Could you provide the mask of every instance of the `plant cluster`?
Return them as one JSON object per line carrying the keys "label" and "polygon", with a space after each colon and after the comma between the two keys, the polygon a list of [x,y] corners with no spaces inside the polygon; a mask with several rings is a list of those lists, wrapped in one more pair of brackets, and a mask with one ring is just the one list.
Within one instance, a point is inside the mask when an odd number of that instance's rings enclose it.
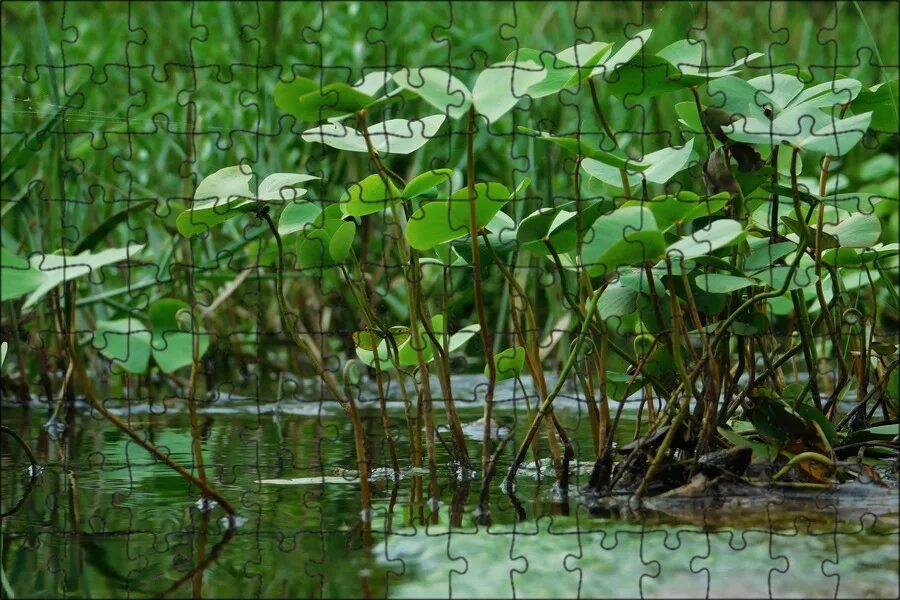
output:
{"label": "plant cluster", "polygon": [[[651,54],[643,49],[653,31],[645,30],[621,44],[591,42],[554,52],[522,48],[477,74],[470,85],[438,67],[375,70],[354,85],[301,77],[277,83],[274,102],[309,127],[299,135],[301,144],[323,144],[328,158],[358,153],[369,172],[352,182],[323,182],[319,173],[253,173],[245,164],[220,168],[199,182],[189,206],[174,219],[184,257],[237,221],[254,227],[232,251],[251,245],[263,265],[272,267],[274,297],[284,330],[352,422],[364,502],[368,504],[369,454],[355,390],[365,372],[375,381],[393,471],[408,465],[429,468],[431,497],[437,497],[436,430],[441,419],[450,429],[449,449],[460,470],[478,469],[482,480],[481,509],[486,512],[498,456],[511,438],[497,439],[494,408],[497,381],[529,379],[538,399],[504,480],[509,490],[529,452],[537,464],[549,453],[559,487],[567,487],[575,449],[553,406],[568,385],[586,402],[593,443],[590,487],[600,495],[626,490],[637,498],[681,485],[697,474],[827,484],[854,478],[878,478],[874,465],[897,452],[898,351],[891,334],[900,310],[896,279],[899,245],[886,224],[896,225],[896,199],[878,193],[840,190],[840,160],[862,144],[877,148],[880,132],[897,130],[897,80],[869,87],[841,75],[817,85],[795,70],[742,78],[742,69],[763,56],[755,52],[719,69],[704,59],[702,43],[687,38]],[[74,253],[22,256],[3,248],[3,297],[15,327],[56,321],[67,348],[66,390],[74,377],[94,408],[233,512],[202,476],[191,475],[130,429],[97,400],[81,356],[92,347],[127,374],[163,373],[191,367],[188,395],[194,421],[196,380],[210,340],[192,297],[158,297],[143,315],[126,305],[100,319],[79,314],[78,278],[147,253],[140,245],[94,252],[108,232],[126,219],[115,214]],[[593,111],[574,134],[517,126],[511,133],[571,156],[567,201],[546,198],[528,210],[531,179],[496,181],[479,177],[478,137],[504,129],[515,106],[565,96],[583,98]],[[676,105],[682,142],[648,151],[607,120],[602,106],[610,96],[630,102],[690,94]],[[485,380],[481,460],[472,459],[454,398],[452,356],[474,348]],[[352,312],[352,336],[316,334],[311,288],[321,297],[337,293]],[[388,389],[400,389],[412,456],[400,457],[386,405]],[[639,436],[628,446],[613,443],[627,399],[640,398]],[[464,142],[460,160],[408,158],[445,140]],[[89,344],[78,339],[78,319],[93,323]],[[27,389],[27,358],[19,352],[20,384]],[[538,305],[541,296],[556,298],[555,307]],[[388,118],[399,105],[409,118]]]}

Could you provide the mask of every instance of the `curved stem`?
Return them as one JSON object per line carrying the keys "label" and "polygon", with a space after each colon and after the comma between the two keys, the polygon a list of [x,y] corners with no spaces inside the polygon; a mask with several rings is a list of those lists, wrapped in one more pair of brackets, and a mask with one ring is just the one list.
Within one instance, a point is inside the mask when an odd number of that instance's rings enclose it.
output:
{"label": "curved stem", "polygon": [[834,462],[829,458],[816,452],[809,451],[807,452],[803,452],[792,457],[787,464],[772,477],[772,481],[777,481],[787,474],[792,468],[800,462],[806,460],[814,461],[827,466],[834,467]]}
{"label": "curved stem", "polygon": [[277,228],[268,212],[267,206],[256,215],[266,222],[276,242],[278,255],[277,268],[277,275],[275,280],[276,292],[276,297],[281,317],[288,332],[295,344],[301,349],[312,364],[317,374],[348,415],[350,410],[348,400],[339,387],[333,373],[325,368],[317,349],[307,338],[308,334],[298,332],[291,322],[284,297],[283,288],[284,253],[282,240]]}
{"label": "curved stem", "polygon": [[[595,112],[605,132],[612,142],[617,146],[616,138],[609,125],[602,109],[592,76],[587,78],[588,84],[591,95],[592,104]],[[619,169],[622,183],[623,193],[626,198],[631,198],[631,190],[626,168],[622,167]]]}
{"label": "curved stem", "polygon": [[28,444],[21,438],[17,432],[6,426],[0,424],[0,432],[10,435],[22,448],[26,454],[30,462],[31,469],[30,476],[35,478],[37,471],[38,463],[36,458]]}
{"label": "curved stem", "polygon": [[594,315],[603,287],[594,292],[589,301],[587,306],[585,318],[582,323],[582,327],[573,347],[569,354],[553,389],[548,394],[538,409],[537,413],[520,447],[504,481],[505,486],[509,487],[514,481],[518,468],[524,460],[527,451],[544,415],[548,414],[553,402],[561,391],[569,374],[573,368],[590,329],[589,325]]}

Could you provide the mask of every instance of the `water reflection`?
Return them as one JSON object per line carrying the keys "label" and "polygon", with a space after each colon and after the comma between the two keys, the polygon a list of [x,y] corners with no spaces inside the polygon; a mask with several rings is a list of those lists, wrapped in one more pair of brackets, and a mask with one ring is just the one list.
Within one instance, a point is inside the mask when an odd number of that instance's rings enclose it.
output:
{"label": "water reflection", "polygon": [[[405,469],[399,481],[374,473],[371,479],[372,508],[364,519],[349,422],[327,409],[290,411],[249,400],[223,399],[202,414],[201,437],[209,480],[235,505],[244,522],[234,529],[221,521],[222,509],[202,513],[195,507],[199,492],[118,432],[85,412],[71,411],[64,434],[54,441],[41,426],[47,415],[5,406],[4,423],[32,443],[38,460],[47,470],[37,481],[23,475],[28,460],[10,441],[2,441],[3,511],[0,562],[8,587],[3,596],[166,597],[355,597],[486,596],[653,596],[726,594],[733,583],[744,597],[802,589],[807,596],[897,595],[898,541],[897,511],[843,513],[826,499],[794,507],[773,503],[737,522],[686,505],[682,513],[633,513],[589,503],[580,491],[592,465],[575,462],[569,488],[554,487],[552,466],[538,479],[534,466],[522,469],[515,490],[502,493],[496,477],[488,513],[479,513],[481,476],[451,468],[449,454],[438,444],[439,469],[434,473]],[[189,416],[171,405],[164,414],[131,414],[131,423],[182,464],[191,465]],[[371,461],[378,466],[391,464],[378,410],[363,410]],[[592,448],[591,434],[578,404],[558,411],[576,448]],[[504,473],[515,446],[516,412],[510,407],[497,416],[514,432],[508,447],[497,451],[497,473]],[[636,413],[625,411],[621,436],[630,442]],[[478,406],[461,407],[464,421],[474,421],[482,414]],[[396,435],[398,456],[410,456],[406,435]],[[270,479],[295,480],[293,485],[259,483]],[[396,425],[404,422],[401,408],[390,413]],[[480,442],[471,440],[470,455],[480,454]]]}

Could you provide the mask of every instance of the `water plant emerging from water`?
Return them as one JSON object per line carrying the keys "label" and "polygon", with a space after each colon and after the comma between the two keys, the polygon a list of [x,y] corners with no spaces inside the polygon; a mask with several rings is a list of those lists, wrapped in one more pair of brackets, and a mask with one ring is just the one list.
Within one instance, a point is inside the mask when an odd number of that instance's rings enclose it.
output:
{"label": "water plant emerging from water", "polygon": [[[522,48],[464,80],[438,67],[373,70],[352,86],[315,71],[276,84],[273,101],[300,124],[299,145],[321,145],[322,160],[350,164],[359,177],[326,181],[323,173],[255,172],[246,165],[202,165],[210,174],[186,194],[192,199],[160,233],[174,240],[161,253],[138,244],[98,251],[107,235],[154,202],[139,203],[109,217],[70,253],[26,253],[3,242],[4,329],[12,332],[3,392],[27,400],[37,377],[39,391],[57,401],[47,429],[62,428],[59,413],[76,395],[233,516],[237,510],[207,480],[200,443],[198,385],[213,336],[202,323],[227,304],[244,279],[233,279],[212,302],[197,300],[194,269],[183,269],[185,286],[169,273],[175,263],[213,268],[225,256],[253,255],[272,276],[258,294],[302,356],[302,366],[321,380],[323,399],[338,402],[351,422],[364,510],[371,510],[369,475],[375,468],[358,402],[363,380],[375,384],[390,470],[396,475],[411,467],[428,474],[427,498],[439,497],[437,444],[445,444],[460,476],[481,478],[480,518],[489,520],[491,489],[514,492],[517,473],[529,456],[538,469],[547,464],[561,491],[568,488],[575,459],[592,463],[588,486],[598,498],[625,494],[637,500],[682,486],[695,478],[736,478],[750,484],[825,486],[856,479],[872,480],[897,458],[898,378],[897,199],[879,191],[844,189],[840,161],[863,146],[874,151],[897,129],[897,80],[869,85],[842,75],[816,84],[805,71],[787,70],[745,77],[744,68],[763,56],[753,52],[721,68],[704,56],[702,43],[687,39],[648,53],[649,29],[619,43],[585,43],[559,51]],[[86,364],[104,356],[125,381],[149,381],[150,374],[190,374],[182,387],[190,411],[195,471],[188,471],[103,404]],[[545,149],[569,178],[564,201],[525,175],[497,181],[480,139],[494,135]],[[603,111],[611,97],[639,105],[657,97],[688,98],[674,105],[680,119],[655,148],[615,125]],[[484,373],[481,457],[470,456],[452,385],[462,357],[477,357],[464,368]],[[159,290],[143,307],[114,288],[86,298],[79,294],[84,277],[145,259],[158,268],[145,287]],[[495,411],[496,383],[514,379],[533,399],[515,437],[499,434]],[[577,395],[587,406],[592,448],[576,448],[553,408],[561,394]],[[19,340],[22,331],[52,331],[64,366],[63,380],[53,381],[45,352],[32,352]],[[623,409],[631,397],[641,402],[638,432],[630,445],[614,445]],[[349,335],[321,329],[322,300],[340,297]],[[386,407],[390,389],[403,399],[408,456],[402,453]],[[4,182],[28,162],[26,142],[4,156]],[[539,118],[541,105],[570,97],[554,127]],[[496,474],[497,457],[507,451],[515,456],[507,473]],[[243,233],[225,247],[224,228]]]}

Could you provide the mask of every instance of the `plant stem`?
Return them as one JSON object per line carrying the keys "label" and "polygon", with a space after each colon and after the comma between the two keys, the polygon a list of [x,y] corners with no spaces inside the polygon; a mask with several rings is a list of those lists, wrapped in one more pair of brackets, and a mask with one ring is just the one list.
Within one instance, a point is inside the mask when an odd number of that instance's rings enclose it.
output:
{"label": "plant stem", "polygon": [[[605,132],[612,142],[617,145],[616,139],[606,119],[600,103],[593,77],[587,77],[588,84],[591,95],[592,103],[595,112]],[[631,198],[631,192],[628,174],[625,168],[623,166],[619,169],[621,178],[623,191],[625,198]]]}
{"label": "plant stem", "polygon": [[[373,354],[376,386],[379,401],[382,425],[387,443],[392,466],[396,476],[400,473],[399,461],[387,411],[386,398],[383,382],[383,378],[379,355],[379,348],[380,344],[376,343],[376,348]],[[367,309],[367,298],[363,289],[356,285],[342,264],[341,271],[345,280],[356,298],[364,317],[369,335],[374,339],[378,339],[375,333],[376,325],[373,317]],[[386,344],[390,345],[391,335],[389,331],[381,331],[386,338]],[[345,391],[349,392],[349,387],[345,382]]]}
{"label": "plant stem", "polygon": [[791,458],[787,464],[780,470],[772,476],[772,481],[777,481],[787,474],[792,468],[800,462],[805,460],[809,460],[829,466],[834,467],[834,462],[829,458],[816,452],[809,451],[800,453]]}
{"label": "plant stem", "polygon": [[[430,483],[432,497],[437,497],[438,491],[435,477],[436,465],[434,438],[432,399],[427,363],[424,359],[423,346],[419,328],[420,321],[439,354],[444,355],[441,346],[437,341],[423,312],[424,300],[421,292],[420,271],[417,251],[407,247],[402,224],[395,204],[391,204],[399,231],[397,249],[404,267],[409,289],[407,299],[410,322],[410,332],[422,381],[422,391],[424,395],[426,428],[426,444],[429,454],[429,465],[432,476]],[[448,418],[453,435],[455,452],[451,453],[460,463],[468,464],[468,456],[465,440],[453,400],[449,378],[448,362],[443,355],[438,363],[438,374],[448,413]],[[382,162],[372,142],[368,129],[366,111],[362,109],[356,113],[361,133],[366,143],[369,156],[391,200],[392,196],[388,177],[391,173]]]}
{"label": "plant stem", "polygon": [[493,399],[496,383],[496,367],[484,300],[482,280],[476,205],[474,149],[475,123],[475,106],[471,105],[468,115],[467,146],[467,184],[469,200],[469,229],[471,244],[474,293],[474,298],[480,329],[480,334],[488,371],[488,385],[486,391],[483,418],[484,422],[483,435],[482,469],[483,479],[482,485],[481,510],[483,515],[488,513],[490,496],[489,489],[491,473],[491,446]]}
{"label": "plant stem", "polygon": [[275,281],[277,302],[284,326],[294,342],[311,363],[316,373],[342,407],[346,413],[350,413],[349,401],[338,385],[333,373],[325,368],[319,353],[308,334],[298,332],[291,322],[284,297],[283,286],[284,255],[281,237],[270,215],[266,206],[256,215],[266,222],[276,242],[278,255],[277,270],[277,276]]}
{"label": "plant stem", "polygon": [[548,414],[553,402],[561,391],[569,374],[574,366],[590,328],[589,325],[594,315],[603,287],[594,292],[588,303],[584,320],[579,334],[572,349],[569,354],[553,389],[545,398],[539,407],[536,415],[516,455],[504,481],[504,485],[508,488],[514,483],[517,470],[524,460],[528,448],[544,415]]}

